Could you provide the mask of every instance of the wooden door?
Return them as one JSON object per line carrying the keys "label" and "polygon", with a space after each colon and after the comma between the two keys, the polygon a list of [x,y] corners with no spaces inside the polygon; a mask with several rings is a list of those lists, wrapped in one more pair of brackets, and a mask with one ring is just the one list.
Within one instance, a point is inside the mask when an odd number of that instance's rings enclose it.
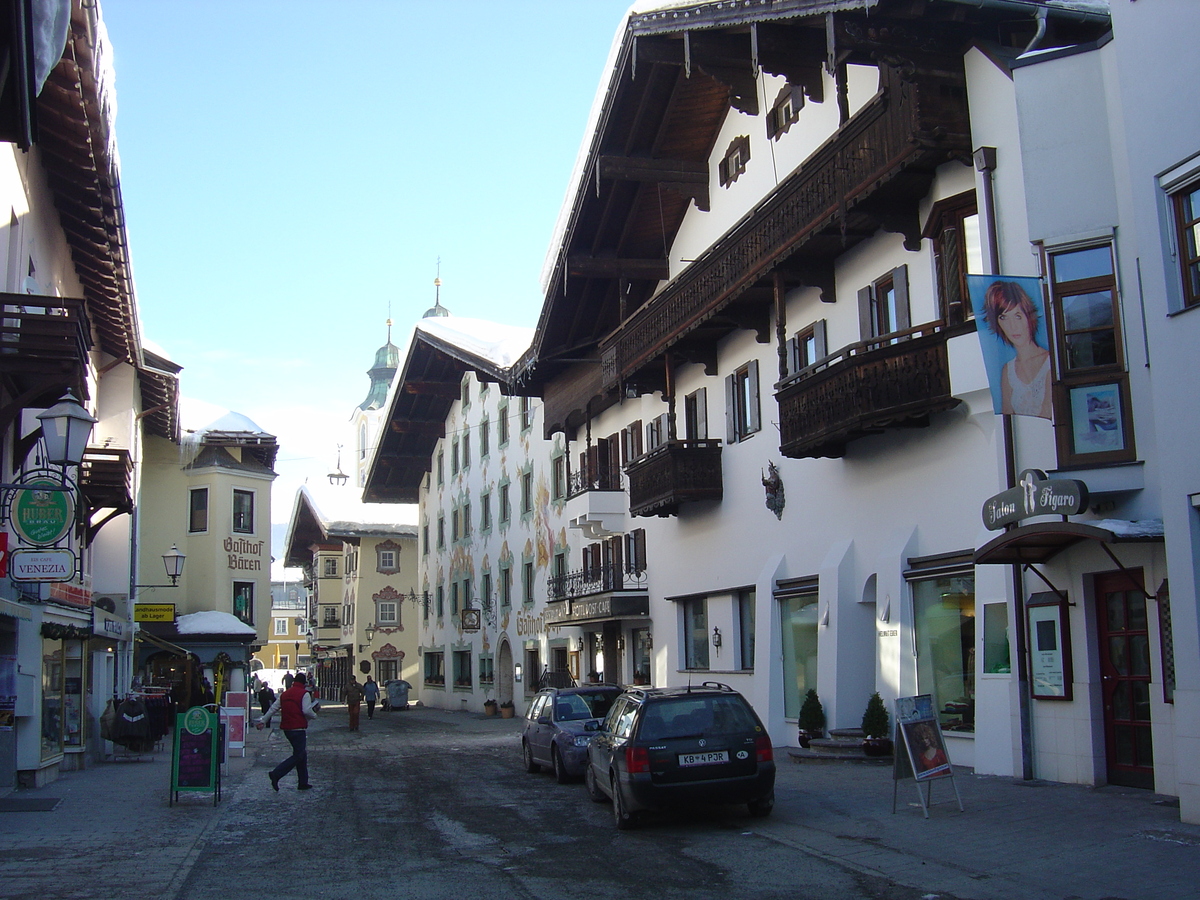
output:
{"label": "wooden door", "polygon": [[1098,633],[1106,745],[1107,779],[1110,784],[1153,789],[1154,782],[1150,700],[1151,684],[1150,648],[1146,596],[1143,590],[1141,570],[1133,570],[1136,585],[1124,572],[1097,576],[1096,584]]}

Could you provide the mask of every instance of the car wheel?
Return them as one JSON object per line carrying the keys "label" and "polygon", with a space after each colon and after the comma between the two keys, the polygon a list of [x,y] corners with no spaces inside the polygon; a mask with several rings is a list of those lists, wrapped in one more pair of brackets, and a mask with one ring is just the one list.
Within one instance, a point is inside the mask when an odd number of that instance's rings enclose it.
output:
{"label": "car wheel", "polygon": [[608,799],[606,795],[600,787],[598,782],[595,777],[593,769],[589,761],[584,776],[585,787],[589,796],[593,801],[598,803],[603,802]]}
{"label": "car wheel", "polygon": [[562,784],[566,784],[571,780],[563,763],[558,749],[556,746],[552,748],[552,758],[553,770],[557,783]]}
{"label": "car wheel", "polygon": [[527,741],[523,741],[523,761],[526,772],[531,773],[536,773],[540,770],[540,766],[534,761],[531,747]]}
{"label": "car wheel", "polygon": [[610,781],[612,792],[614,820],[618,830],[629,830],[635,826],[636,821],[633,813],[627,809],[618,785],[615,774]]}
{"label": "car wheel", "polygon": [[774,794],[773,791],[765,797],[761,799],[749,802],[748,806],[750,814],[755,817],[766,817],[770,815],[773,809],[774,801]]}

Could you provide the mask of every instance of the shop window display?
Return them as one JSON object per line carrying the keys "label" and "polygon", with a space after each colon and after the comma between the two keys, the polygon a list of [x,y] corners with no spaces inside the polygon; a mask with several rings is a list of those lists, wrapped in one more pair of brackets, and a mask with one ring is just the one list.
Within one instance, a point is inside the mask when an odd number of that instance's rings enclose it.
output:
{"label": "shop window display", "polygon": [[963,574],[913,582],[914,631],[917,648],[917,692],[931,694],[943,731],[974,732],[975,694],[975,602],[974,575]]}

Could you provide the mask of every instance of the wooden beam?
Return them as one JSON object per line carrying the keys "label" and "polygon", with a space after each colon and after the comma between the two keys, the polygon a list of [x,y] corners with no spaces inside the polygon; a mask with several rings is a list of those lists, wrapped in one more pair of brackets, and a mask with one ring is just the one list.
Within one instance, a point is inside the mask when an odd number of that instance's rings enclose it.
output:
{"label": "wooden beam", "polygon": [[389,426],[392,432],[403,434],[415,434],[431,436],[442,438],[445,433],[444,422],[423,422],[407,420],[393,420]]}
{"label": "wooden beam", "polygon": [[598,162],[602,178],[648,183],[684,183],[707,184],[709,175],[707,163],[672,159],[655,159],[606,155],[599,158]]}
{"label": "wooden beam", "polygon": [[426,396],[430,396],[453,400],[458,399],[461,394],[460,382],[426,382],[405,380],[403,384],[403,391],[408,394]]}
{"label": "wooden beam", "polygon": [[622,278],[628,280],[647,280],[660,281],[669,279],[669,266],[665,259],[628,259],[586,256],[573,256],[568,259],[568,273],[570,277]]}

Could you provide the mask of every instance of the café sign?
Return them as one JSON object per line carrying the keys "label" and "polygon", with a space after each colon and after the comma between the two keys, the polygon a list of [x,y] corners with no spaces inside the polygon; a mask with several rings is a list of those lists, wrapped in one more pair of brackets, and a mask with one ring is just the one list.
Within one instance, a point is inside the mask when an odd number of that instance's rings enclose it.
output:
{"label": "caf\u00e9 sign", "polygon": [[14,581],[29,582],[65,582],[73,579],[76,572],[76,559],[74,553],[67,549],[38,550],[26,549],[19,549],[12,552],[10,562],[10,576]]}
{"label": "caf\u00e9 sign", "polygon": [[1028,469],[1021,473],[1017,486],[993,496],[983,503],[982,514],[984,524],[990,530],[998,530],[1027,518],[1039,515],[1076,515],[1086,511],[1089,503],[1088,490],[1084,482],[1072,479],[1049,479],[1042,470]]}

